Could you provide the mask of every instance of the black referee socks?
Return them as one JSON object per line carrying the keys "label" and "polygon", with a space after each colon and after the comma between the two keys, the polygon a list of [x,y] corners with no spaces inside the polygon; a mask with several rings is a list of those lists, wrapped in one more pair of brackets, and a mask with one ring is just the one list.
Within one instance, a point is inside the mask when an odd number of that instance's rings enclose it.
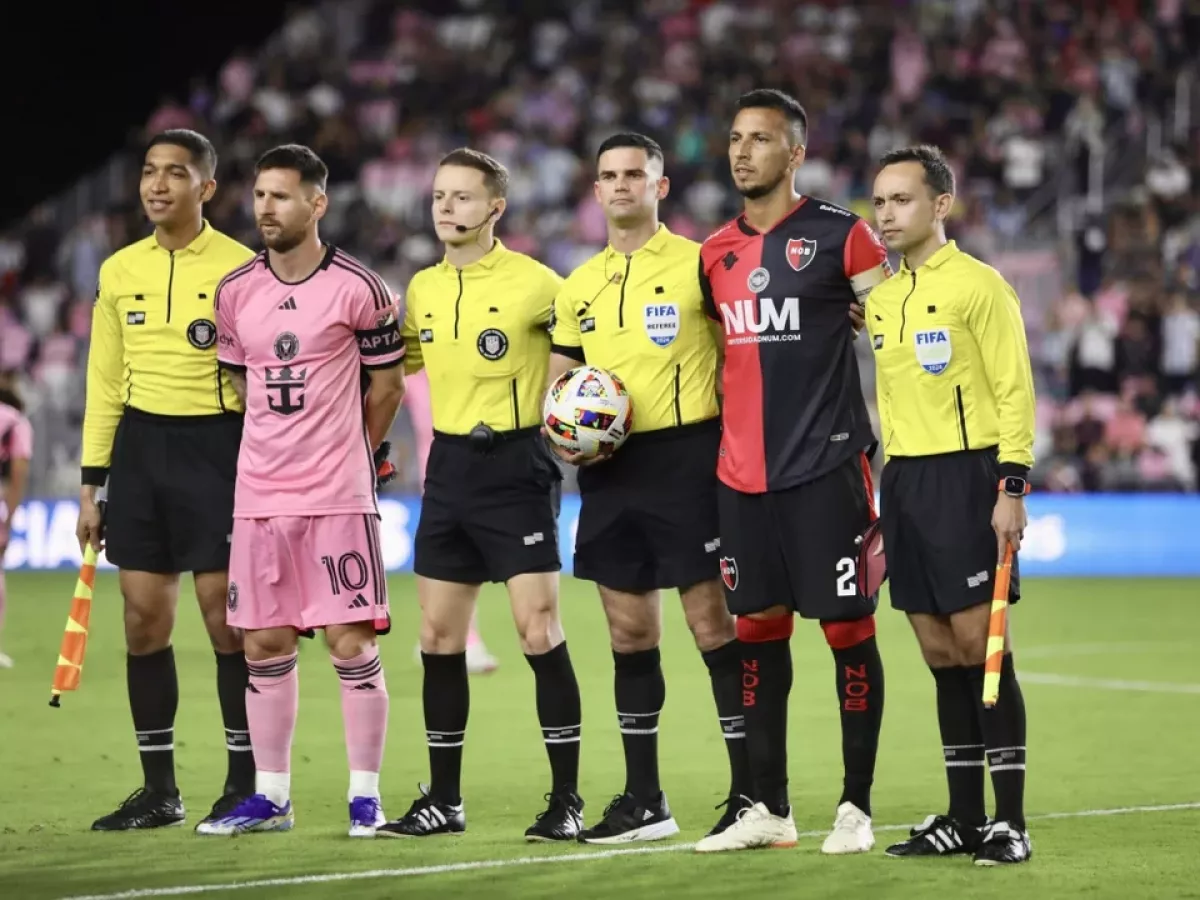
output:
{"label": "black referee socks", "polygon": [[421,652],[424,671],[423,688],[423,708],[430,765],[430,796],[443,803],[455,806],[462,802],[460,788],[463,748],[469,711],[469,684],[465,652],[453,654],[429,654]]}
{"label": "black referee socks", "polygon": [[661,790],[658,765],[657,744],[659,717],[665,702],[665,685],[659,648],[631,653],[613,652],[615,702],[625,759],[626,777],[625,791],[644,803],[655,803]]}
{"label": "black referee socks", "polygon": [[127,684],[130,706],[146,787],[151,790],[168,795],[177,795],[174,764],[174,724],[178,703],[178,685],[173,648],[169,646],[162,650],[142,656],[127,655]]}
{"label": "black referee socks", "polygon": [[579,687],[565,641],[545,654],[525,656],[535,676],[537,712],[551,768],[552,778],[552,794],[577,793],[581,732],[581,704]]}
{"label": "black referee socks", "polygon": [[995,820],[1008,822],[1023,831],[1025,827],[1023,802],[1026,766],[1026,714],[1024,701],[1015,672],[1011,653],[1003,655],[998,700],[992,709],[985,708],[982,703],[984,665],[968,667],[973,695],[978,714],[996,801]]}
{"label": "black referee socks", "polygon": [[246,709],[246,693],[249,681],[245,655],[242,651],[230,654],[216,653],[217,687],[225,734],[228,760],[228,769],[224,792],[228,794],[246,795],[254,793],[256,770],[249,735],[249,728]]}
{"label": "black referee socks", "polygon": [[984,785],[985,748],[971,680],[966,668],[959,666],[930,668],[936,684],[938,720],[942,741],[949,795],[948,814],[965,827],[979,827],[986,821]]}
{"label": "black referee socks", "polygon": [[703,651],[701,655],[709,671],[719,720],[730,762],[731,776],[730,796],[743,795],[749,797],[754,793],[745,736],[745,721],[742,704],[742,647],[736,638],[727,644],[709,651]]}

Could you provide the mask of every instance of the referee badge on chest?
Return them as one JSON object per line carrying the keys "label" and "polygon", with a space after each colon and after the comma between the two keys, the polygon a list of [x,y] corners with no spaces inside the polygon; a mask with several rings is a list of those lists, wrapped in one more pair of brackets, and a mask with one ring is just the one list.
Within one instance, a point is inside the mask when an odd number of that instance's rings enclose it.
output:
{"label": "referee badge on chest", "polygon": [[644,312],[644,326],[647,336],[658,346],[665,347],[671,344],[676,338],[679,331],[680,321],[678,305],[673,303],[646,304]]}
{"label": "referee badge on chest", "polygon": [[508,338],[501,329],[489,328],[481,332],[477,340],[477,348],[482,357],[490,361],[496,361],[500,359],[506,354],[509,344]]}
{"label": "referee badge on chest", "polygon": [[939,375],[943,373],[950,363],[952,356],[952,349],[949,328],[936,328],[916,331],[914,335],[914,343],[917,359],[923,369],[933,375]]}

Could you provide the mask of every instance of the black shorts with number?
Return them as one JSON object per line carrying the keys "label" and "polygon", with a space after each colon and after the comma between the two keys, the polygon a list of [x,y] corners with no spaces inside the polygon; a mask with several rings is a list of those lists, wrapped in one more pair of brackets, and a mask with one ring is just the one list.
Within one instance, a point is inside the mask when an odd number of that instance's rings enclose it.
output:
{"label": "black shorts with number", "polygon": [[223,571],[228,569],[237,465],[243,425],[242,415],[188,416],[160,416],[127,407],[115,434],[108,480],[105,534],[107,559],[120,569],[164,573]]}
{"label": "black shorts with number", "polygon": [[[999,545],[991,523],[1000,477],[995,449],[959,452],[927,457],[893,457],[885,465],[881,486],[881,525],[893,608],[906,612],[947,615],[991,600]],[[1010,586],[1010,603],[1020,597],[1018,565],[1014,555]]]}
{"label": "black shorts with number", "polygon": [[719,576],[719,532],[716,497],[716,468],[721,436],[719,418],[687,425],[631,435],[612,459],[579,469],[581,508],[575,545],[574,575],[614,590],[639,594],[666,588],[684,589]]}
{"label": "black shorts with number", "polygon": [[827,474],[793,488],[757,494],[741,493],[721,483],[718,493],[721,535],[721,572],[728,609],[735,615],[750,615],[778,605],[789,607],[803,618],[838,621],[855,620],[874,612],[877,597],[865,598],[858,593],[856,574],[858,539],[872,521],[873,499],[866,454],[856,454]]}
{"label": "black shorts with number", "polygon": [[420,520],[415,537],[414,570],[418,575],[462,584],[503,583],[517,574],[560,571],[557,519],[561,496],[561,474],[536,428],[498,434],[494,448],[485,452],[476,451],[465,436],[435,433],[427,465]]}

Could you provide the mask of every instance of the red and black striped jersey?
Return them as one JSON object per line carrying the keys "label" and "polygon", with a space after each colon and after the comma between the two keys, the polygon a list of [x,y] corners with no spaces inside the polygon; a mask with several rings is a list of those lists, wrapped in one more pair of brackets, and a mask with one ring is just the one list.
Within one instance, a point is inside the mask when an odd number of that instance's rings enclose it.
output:
{"label": "red and black striped jersey", "polygon": [[723,436],[717,476],[730,487],[748,493],[782,490],[816,479],[875,443],[860,383],[848,306],[857,298],[864,301],[871,288],[892,274],[885,249],[868,224],[854,213],[816,198],[804,197],[782,220],[765,232],[758,231],[741,216],[716,231],[701,246],[700,275],[708,315],[723,325],[725,353],[723,376]]}

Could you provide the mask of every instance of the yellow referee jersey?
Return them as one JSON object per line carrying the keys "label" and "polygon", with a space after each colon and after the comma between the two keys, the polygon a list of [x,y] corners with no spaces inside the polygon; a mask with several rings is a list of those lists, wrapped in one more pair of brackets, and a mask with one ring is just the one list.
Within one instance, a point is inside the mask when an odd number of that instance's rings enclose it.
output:
{"label": "yellow referee jersey", "polygon": [[916,457],[998,446],[1000,463],[1023,472],[1033,465],[1035,400],[1030,358],[1018,297],[998,271],[962,251],[951,240],[914,272],[905,263],[894,276],[874,288],[867,299],[866,318],[875,358],[878,403],[886,456]]}
{"label": "yellow referee jersey", "polygon": [[551,270],[527,255],[508,250],[498,239],[491,250],[477,262],[459,269],[445,261],[417,272],[408,286],[403,334],[406,346],[406,371],[412,373],[424,368],[428,376],[434,430],[448,434],[466,435],[481,421],[500,433],[540,425],[542,400],[548,373],[550,342],[548,331],[555,295],[563,279]]}
{"label": "yellow referee jersey", "polygon": [[153,235],[117,251],[101,265],[94,307],[88,361],[82,457],[85,484],[104,484],[116,428],[126,406],[165,416],[201,416],[243,411],[227,375],[218,368],[213,304],[216,287],[223,276],[255,255],[250,249],[219,232],[205,221],[198,236],[185,248],[175,251],[164,250]]}
{"label": "yellow referee jersey", "polygon": [[552,351],[613,372],[623,381],[632,397],[635,432],[659,430],[713,418],[719,414],[716,392],[718,349],[716,334],[704,312],[704,303],[698,274],[700,245],[661,226],[652,238],[633,254],[623,254],[608,247],[575,270],[565,281],[556,299],[552,338]]}

